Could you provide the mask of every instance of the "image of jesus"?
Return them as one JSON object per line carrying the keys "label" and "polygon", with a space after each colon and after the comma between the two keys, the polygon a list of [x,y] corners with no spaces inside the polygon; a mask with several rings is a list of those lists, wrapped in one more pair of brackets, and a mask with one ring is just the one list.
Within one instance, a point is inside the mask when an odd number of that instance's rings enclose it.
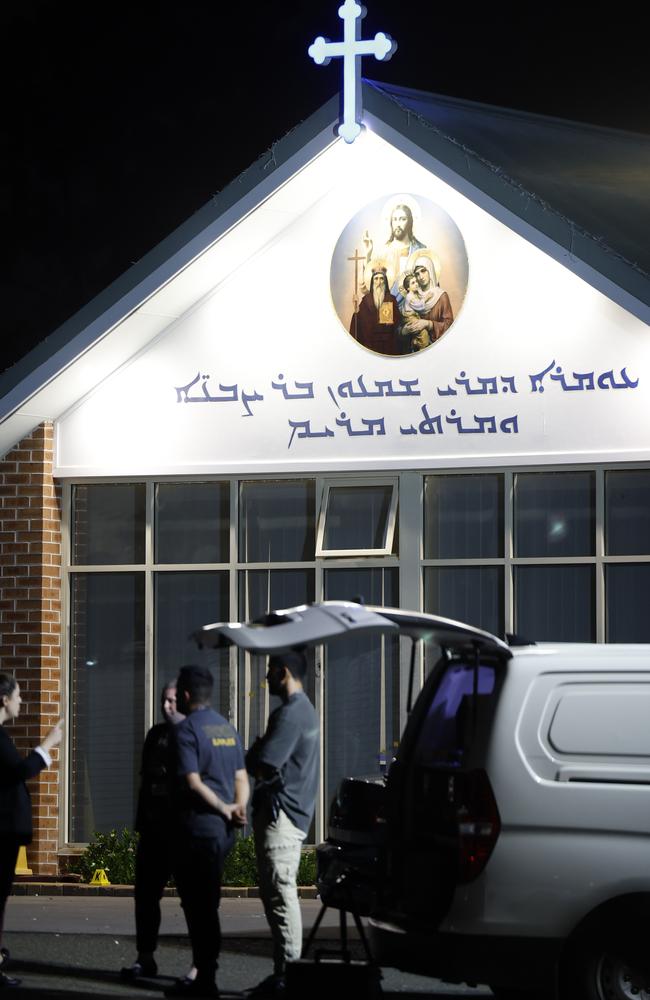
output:
{"label": "image of jesus", "polygon": [[364,282],[366,289],[370,289],[370,282],[373,260],[379,259],[386,270],[390,290],[393,295],[398,295],[397,279],[406,269],[408,259],[417,250],[424,249],[425,245],[414,234],[413,212],[407,204],[396,204],[390,213],[390,235],[386,243],[376,251],[368,230],[364,232],[363,241],[366,252],[366,263],[364,271]]}

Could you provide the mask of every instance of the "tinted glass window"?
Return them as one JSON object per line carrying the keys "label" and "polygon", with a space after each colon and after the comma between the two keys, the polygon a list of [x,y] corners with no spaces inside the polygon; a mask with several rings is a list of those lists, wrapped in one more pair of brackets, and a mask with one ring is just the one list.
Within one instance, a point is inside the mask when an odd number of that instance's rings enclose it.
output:
{"label": "tinted glass window", "polygon": [[503,556],[503,479],[501,475],[479,475],[433,476],[425,478],[424,509],[424,558],[441,559],[479,558],[497,558]]}
{"label": "tinted glass window", "polygon": [[390,485],[340,486],[330,488],[323,539],[323,550],[371,550],[384,549],[386,545],[389,512],[394,488]]}
{"label": "tinted glass window", "polygon": [[229,486],[223,483],[166,483],[156,486],[155,537],[155,560],[159,563],[212,563],[227,562],[229,558]]}
{"label": "tinted glass window", "polygon": [[185,664],[196,663],[206,666],[212,673],[214,684],[212,703],[214,708],[227,716],[229,708],[229,658],[227,650],[199,650],[190,636],[192,632],[206,624],[228,620],[229,577],[227,572],[174,572],[156,573],[154,578],[155,594],[155,696],[157,697],[164,685],[177,676],[179,667]]}
{"label": "tinted glass window", "polygon": [[515,518],[514,533],[516,557],[527,557],[587,556],[594,553],[594,525],[595,519],[594,474],[590,472],[571,472],[567,473],[528,473],[516,475],[514,497]]}
{"label": "tinted glass window", "polygon": [[313,482],[274,482],[270,483],[246,483],[242,485],[240,496],[240,548],[239,557],[241,561],[254,562],[300,561],[313,559],[315,551],[315,506]]}
{"label": "tinted glass window", "polygon": [[605,480],[606,536],[606,550],[608,555],[630,555],[650,553],[650,472],[646,470],[626,470],[606,473]]}
{"label": "tinted glass window", "polygon": [[515,631],[526,638],[536,641],[595,642],[595,603],[594,568],[589,565],[564,565],[560,566],[520,566],[515,568]]}
{"label": "tinted glass window", "polygon": [[[246,621],[258,618],[270,610],[292,607],[314,600],[314,570],[279,569],[275,570],[251,570],[239,572],[239,620]],[[265,730],[268,713],[280,704],[277,699],[269,695],[266,680],[268,658],[261,656],[249,656],[240,650],[239,657],[239,706],[240,732],[247,747]],[[305,689],[313,704],[315,695],[314,648],[309,648],[307,654],[309,667]]]}
{"label": "tinted glass window", "polygon": [[113,565],[145,563],[145,516],[146,494],[144,484],[76,485],[73,489],[73,543],[72,562],[78,565]]}
{"label": "tinted glass window", "polygon": [[416,762],[432,766],[461,766],[463,753],[471,737],[472,720],[475,713],[474,699],[491,695],[495,687],[495,667],[480,664],[477,669],[473,664],[454,662],[447,668],[437,688],[418,737],[416,752]]}
{"label": "tinted glass window", "polygon": [[74,624],[71,661],[71,708],[70,769],[71,841],[86,842],[96,833],[133,826],[136,796],[139,784],[139,763],[144,729],[145,655],[144,573],[83,573],[73,576],[71,584],[71,619]]}
{"label": "tinted glass window", "polygon": [[429,613],[465,622],[495,634],[502,634],[504,630],[503,603],[503,568],[499,567],[424,567],[425,601],[424,610]]}
{"label": "tinted glass window", "polygon": [[650,563],[635,565],[610,565],[606,567],[606,587],[607,631],[606,637],[608,642],[650,642],[650,616],[648,612],[648,596],[650,592]]}
{"label": "tinted glass window", "polygon": [[[395,743],[399,737],[398,701],[399,671],[399,639],[368,635],[344,637],[326,647],[325,685],[326,719],[325,745],[326,801],[330,801],[341,779],[347,775],[379,773],[393,756]],[[363,597],[368,604],[395,606],[398,602],[398,571],[394,569],[369,568],[329,569],[325,575],[325,599],[349,599],[356,596]]]}

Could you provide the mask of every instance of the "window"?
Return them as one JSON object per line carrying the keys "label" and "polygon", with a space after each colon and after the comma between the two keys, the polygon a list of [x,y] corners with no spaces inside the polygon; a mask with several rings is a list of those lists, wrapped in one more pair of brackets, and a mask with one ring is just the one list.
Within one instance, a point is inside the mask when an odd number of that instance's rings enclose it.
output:
{"label": "window", "polygon": [[155,619],[154,674],[154,697],[161,692],[165,684],[176,677],[180,666],[191,663],[198,663],[210,669],[214,683],[212,704],[215,709],[227,717],[230,713],[228,655],[226,650],[199,650],[191,638],[192,633],[205,624],[229,620],[229,575],[227,571],[204,572],[160,572],[154,574],[154,615]]}
{"label": "window", "polygon": [[648,613],[648,596],[650,592],[650,563],[628,564],[612,564],[606,567],[606,604],[607,612],[606,637],[608,642],[633,642],[646,643],[650,642],[650,617]]}
{"label": "window", "polygon": [[425,478],[424,491],[424,551],[426,559],[476,559],[497,558],[503,556],[503,476],[483,474],[479,475],[430,476]]}
{"label": "window", "polygon": [[[322,599],[360,599],[368,603],[418,608],[499,634],[515,631],[532,640],[567,641],[650,642],[647,595],[650,591],[650,468],[591,468],[406,472],[390,475],[226,479],[75,484],[65,489],[70,512],[69,609],[69,665],[70,745],[67,757],[69,800],[68,840],[84,843],[95,832],[133,824],[142,744],[147,729],[159,718],[160,689],[187,662],[205,662],[215,679],[214,705],[237,726],[247,746],[263,731],[273,704],[266,687],[267,658],[225,651],[198,651],[190,633],[208,622],[252,619],[270,610]],[[321,716],[324,772],[317,825],[309,839],[321,839],[330,798],[343,775],[376,772],[391,760],[403,726],[408,684],[408,655],[394,639],[357,638],[311,651],[307,691]],[[430,650],[416,672],[416,687],[430,671],[436,651]]]}
{"label": "window", "polygon": [[433,767],[457,767],[462,764],[464,753],[470,745],[472,736],[472,724],[476,722],[479,702],[494,692],[496,681],[495,668],[490,665],[453,661],[447,666],[437,687],[418,736],[415,758],[418,763]]}
{"label": "window", "polygon": [[330,556],[373,555],[387,555],[393,551],[397,505],[397,483],[375,483],[347,481],[342,485],[326,484],[319,523],[318,533],[317,554]]}
{"label": "window", "polygon": [[162,564],[220,563],[228,561],[230,535],[229,492],[228,483],[166,483],[155,486],[155,562]]}
{"label": "window", "polygon": [[[246,621],[260,617],[269,610],[296,606],[314,600],[314,571],[297,568],[239,571],[239,608],[236,619]],[[256,656],[240,651],[238,667],[239,707],[239,724],[240,734],[246,746],[250,746],[265,730],[268,714],[278,705],[277,701],[269,696],[266,680],[267,658]],[[314,674],[312,669],[308,674],[307,692],[313,703],[315,697]],[[313,665],[313,650],[308,653]]]}
{"label": "window", "polygon": [[593,556],[595,549],[595,530],[594,474],[590,472],[554,472],[550,473],[519,473],[515,475],[514,494],[515,517],[514,522],[514,545],[515,555],[521,557]]}
{"label": "window", "polygon": [[239,532],[240,560],[244,562],[282,562],[314,559],[314,482],[245,482],[241,487]]}
{"label": "window", "polygon": [[[330,801],[339,783],[344,776],[378,773],[392,757],[399,738],[398,692],[399,688],[399,641],[396,637],[366,636],[348,636],[325,649],[325,768],[326,802]],[[349,599],[357,594],[368,604],[395,606],[399,603],[397,568],[328,568],[325,572],[324,599]]]}
{"label": "window", "polygon": [[88,842],[96,831],[106,832],[126,826],[132,827],[138,786],[139,759],[142,742],[145,695],[145,624],[144,573],[77,573],[72,580],[71,607],[72,634],[70,700],[71,709],[70,786],[71,810],[70,839],[76,842]]}
{"label": "window", "polygon": [[73,563],[77,565],[98,565],[137,564],[144,562],[145,548],[145,484],[101,484],[89,486],[75,486],[73,494]]}
{"label": "window", "polygon": [[650,555],[650,471],[646,470],[608,471],[605,476],[605,506],[606,522],[605,526],[606,548],[608,555]]}
{"label": "window", "polygon": [[554,566],[515,566],[515,631],[524,637],[538,641],[590,642],[596,640],[594,567],[587,565],[574,565]]}
{"label": "window", "polygon": [[504,607],[503,568],[490,566],[434,567],[426,566],[424,570],[424,610],[436,615],[465,622],[498,635],[504,633]]}

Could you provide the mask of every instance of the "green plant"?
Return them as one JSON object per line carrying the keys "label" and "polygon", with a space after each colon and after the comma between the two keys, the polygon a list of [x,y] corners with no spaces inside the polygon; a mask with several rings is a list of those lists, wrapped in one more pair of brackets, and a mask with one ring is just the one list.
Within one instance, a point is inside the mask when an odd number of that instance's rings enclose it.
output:
{"label": "green plant", "polygon": [[[125,828],[119,833],[114,830],[107,834],[97,833],[82,855],[70,861],[68,871],[81,874],[85,881],[89,883],[96,869],[104,869],[111,884],[133,884],[135,875],[135,855],[138,839],[137,833]],[[222,879],[223,885],[236,887],[255,886],[259,884],[253,836],[237,835],[233,848],[227,858]],[[302,850],[296,883],[301,886],[312,886],[316,881],[316,854],[314,848],[307,848]]]}
{"label": "green plant", "polygon": [[238,833],[233,848],[227,857],[222,880],[222,884],[228,886],[258,886],[258,875],[253,836],[245,837]]}
{"label": "green plant", "polygon": [[300,886],[313,886],[316,882],[316,851],[312,848],[307,848],[302,850],[301,858],[297,875],[297,884]]}
{"label": "green plant", "polygon": [[[254,843],[254,838],[250,836],[245,837],[240,834],[236,838],[234,846],[227,859],[223,876],[223,885],[230,886],[257,886],[259,882]],[[316,874],[316,852],[312,847],[302,850],[296,883],[300,886],[311,886],[315,884]]]}
{"label": "green plant", "polygon": [[120,832],[113,830],[108,833],[96,833],[83,854],[69,863],[68,871],[81,874],[85,881],[89,883],[96,869],[104,869],[111,884],[133,884],[135,873],[135,853],[139,834],[125,828]]}

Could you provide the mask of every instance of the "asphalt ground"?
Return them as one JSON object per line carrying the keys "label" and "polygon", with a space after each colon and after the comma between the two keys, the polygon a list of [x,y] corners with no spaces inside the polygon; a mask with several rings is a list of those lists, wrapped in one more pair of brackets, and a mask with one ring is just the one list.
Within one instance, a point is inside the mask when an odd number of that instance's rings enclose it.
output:
{"label": "asphalt ground", "polygon": [[[3,943],[11,952],[11,967],[6,971],[23,979],[19,990],[3,990],[3,995],[46,1000],[115,997],[162,998],[162,991],[189,968],[190,956],[183,913],[176,898],[163,899],[161,932],[157,954],[158,977],[134,985],[120,981],[119,969],[135,960],[133,900],[129,897],[11,896],[7,905]],[[270,935],[259,899],[223,899],[221,908],[223,943],[217,982],[225,998],[238,996],[272,972]],[[490,989],[443,985],[435,980],[384,969],[381,989],[386,997],[445,1000],[461,997],[491,997]],[[313,947],[334,952],[339,938],[339,916],[337,911],[327,910]],[[320,911],[319,900],[300,900],[306,935]],[[357,933],[350,929],[350,947],[355,959],[364,958]]]}

